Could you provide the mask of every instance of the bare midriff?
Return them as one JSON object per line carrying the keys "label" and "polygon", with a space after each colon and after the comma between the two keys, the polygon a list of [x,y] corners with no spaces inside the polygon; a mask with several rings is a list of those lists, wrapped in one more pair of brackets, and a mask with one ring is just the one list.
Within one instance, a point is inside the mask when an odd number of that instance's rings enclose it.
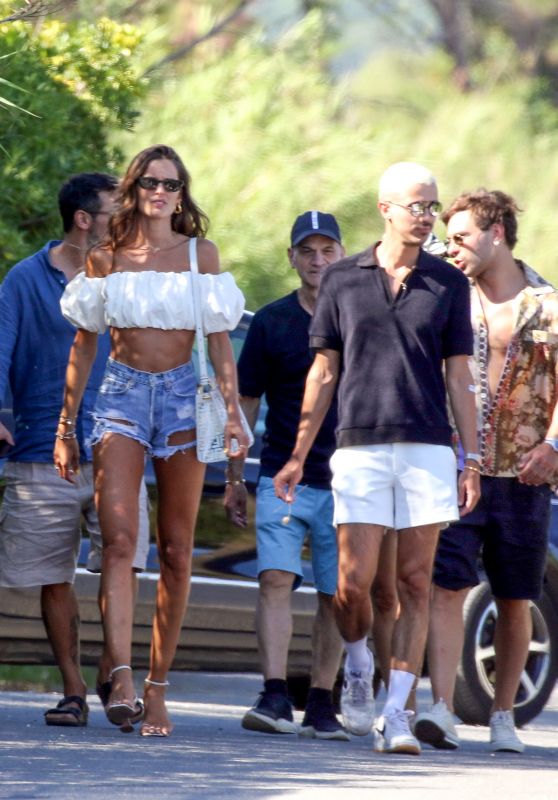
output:
{"label": "bare midriff", "polygon": [[164,372],[175,368],[190,361],[196,332],[192,330],[163,330],[155,328],[111,328],[111,358],[138,370],[148,372]]}

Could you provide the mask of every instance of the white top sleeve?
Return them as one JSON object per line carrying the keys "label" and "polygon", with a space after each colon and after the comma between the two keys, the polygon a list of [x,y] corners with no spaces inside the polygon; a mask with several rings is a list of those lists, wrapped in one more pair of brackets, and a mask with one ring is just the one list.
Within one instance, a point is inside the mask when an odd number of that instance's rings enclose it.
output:
{"label": "white top sleeve", "polygon": [[[128,271],[111,273],[105,278],[89,278],[83,273],[78,274],[67,286],[61,301],[61,307],[64,317],[77,327],[94,332],[103,333],[108,326],[119,328],[154,328],[166,330],[195,330],[190,272],[159,272],[146,270],[139,272]],[[200,296],[202,311],[202,325],[204,335],[234,329],[240,320],[245,306],[244,296],[236,284],[232,274],[225,272],[216,275],[207,273],[199,275]]]}
{"label": "white top sleeve", "polygon": [[81,272],[68,283],[61,299],[60,304],[63,316],[71,323],[78,328],[102,334],[106,331],[107,327],[104,310],[104,278],[88,278],[85,273]]}

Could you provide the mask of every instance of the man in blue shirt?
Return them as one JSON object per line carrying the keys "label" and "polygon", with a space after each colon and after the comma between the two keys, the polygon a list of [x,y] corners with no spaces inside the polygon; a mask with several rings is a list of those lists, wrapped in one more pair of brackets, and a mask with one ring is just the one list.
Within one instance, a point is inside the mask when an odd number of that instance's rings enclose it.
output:
{"label": "man in blue shirt", "polygon": [[[100,173],[84,173],[73,176],[61,187],[58,200],[65,235],[61,241],[50,241],[39,251],[11,268],[0,287],[0,400],[11,390],[14,419],[14,435],[0,422],[0,441],[11,445],[4,471],[5,492],[0,515],[0,587],[40,586],[42,613],[46,632],[63,680],[64,697],[58,707],[45,713],[47,724],[73,726],[87,723],[86,687],[79,665],[79,608],[73,584],[80,540],[82,514],[94,548],[100,549],[100,532],[94,504],[91,452],[86,443],[92,427],[91,413],[109,350],[108,335],[100,337],[97,356],[77,420],[63,420],[68,432],[78,437],[82,464],[73,484],[61,480],[53,468],[52,453],[59,419],[68,356],[76,330],[62,316],[59,303],[67,283],[84,267],[86,251],[105,234],[112,209],[116,178]],[[87,566],[98,572],[98,553],[92,552],[96,562]]]}

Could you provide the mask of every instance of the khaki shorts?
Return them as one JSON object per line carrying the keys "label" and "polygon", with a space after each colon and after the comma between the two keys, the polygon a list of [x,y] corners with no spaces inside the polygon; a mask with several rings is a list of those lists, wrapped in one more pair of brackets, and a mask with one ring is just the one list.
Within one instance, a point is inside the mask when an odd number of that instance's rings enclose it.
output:
{"label": "khaki shorts", "polygon": [[[100,571],[101,534],[94,502],[92,463],[82,464],[75,485],[61,479],[50,463],[6,462],[3,474],[5,489],[0,515],[0,585],[7,587],[37,586],[64,583],[73,583],[81,541],[82,519],[91,544],[87,568],[95,572]],[[138,544],[133,566],[140,571],[145,568],[149,546],[149,526],[146,490],[142,483]]]}

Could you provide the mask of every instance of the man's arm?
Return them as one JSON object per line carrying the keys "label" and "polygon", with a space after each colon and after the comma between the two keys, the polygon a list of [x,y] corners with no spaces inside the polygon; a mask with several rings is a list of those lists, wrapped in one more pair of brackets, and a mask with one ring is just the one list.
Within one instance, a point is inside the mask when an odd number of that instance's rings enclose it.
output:
{"label": "man's arm", "polygon": [[[234,459],[229,459],[225,474],[226,483],[225,487],[224,506],[227,518],[235,525],[241,528],[245,528],[247,524],[247,491],[244,482],[244,476],[245,451],[243,448]],[[258,417],[261,398],[240,396],[239,401],[251,430],[254,431]]]}
{"label": "man's arm", "polygon": [[302,476],[304,463],[333,399],[339,377],[340,353],[335,350],[320,350],[316,355],[307,377],[301,411],[301,415],[294,449],[289,460],[273,479],[276,495],[288,503],[294,502],[295,488]]}
{"label": "man's arm", "polygon": [[[518,475],[518,480],[523,483],[533,485],[539,485],[555,482],[558,469],[558,454],[550,444],[542,442],[522,456],[519,463],[520,471]],[[558,403],[554,408],[552,418],[545,439],[558,439]]]}
{"label": "man's arm", "polygon": [[[1,322],[0,337],[0,404],[5,399],[8,384],[8,379],[19,329],[19,302],[16,294],[13,290],[13,283],[12,276],[7,276],[0,287],[0,318]],[[5,441],[14,446],[14,440],[11,433],[4,425],[0,423],[0,441]]]}
{"label": "man's arm", "polygon": [[[461,355],[448,358],[445,363],[447,389],[453,414],[462,446],[465,453],[469,452],[476,453],[478,445],[478,440],[476,426],[476,414],[474,384],[468,364],[468,356]],[[458,501],[461,516],[471,512],[480,498],[480,464],[474,461],[466,459],[464,468],[460,476],[458,484]]]}

